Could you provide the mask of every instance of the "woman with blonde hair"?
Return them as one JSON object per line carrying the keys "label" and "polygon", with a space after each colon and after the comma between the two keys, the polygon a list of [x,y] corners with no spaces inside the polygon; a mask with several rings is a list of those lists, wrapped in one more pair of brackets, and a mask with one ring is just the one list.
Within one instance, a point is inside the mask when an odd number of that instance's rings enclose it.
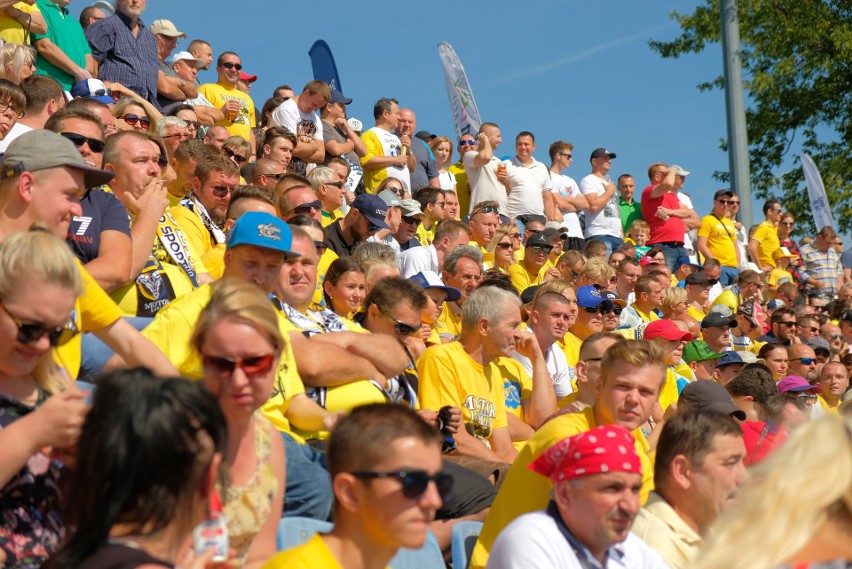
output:
{"label": "woman with blonde hair", "polygon": [[504,224],[499,227],[495,233],[492,239],[486,247],[487,251],[493,254],[494,258],[492,267],[499,270],[503,273],[508,273],[508,268],[515,263],[514,248],[514,244],[512,238],[512,231],[518,232],[517,227],[513,224]]}
{"label": "woman with blonde hair", "polygon": [[85,415],[84,394],[74,388],[66,372],[55,364],[51,356],[52,348],[67,342],[75,333],[71,318],[74,303],[81,290],[80,272],[74,257],[65,243],[45,228],[36,225],[31,231],[12,234],[0,243],[0,566],[39,567],[55,549],[63,535],[65,527],[59,512],[60,499],[59,480],[64,470],[62,453],[76,446]]}
{"label": "woman with blonde hair", "polygon": [[156,133],[156,124],[161,115],[151,104],[141,98],[122,98],[112,107],[112,113],[116,120],[115,125],[118,130],[131,130],[146,131],[152,133]]}
{"label": "woman with blonde hair", "polygon": [[852,419],[830,415],[797,428],[780,448],[752,470],[751,480],[737,490],[737,503],[725,512],[715,525],[712,534],[705,543],[694,569],[767,569],[852,559]]}
{"label": "woman with blonde hair", "polygon": [[257,567],[276,552],[276,528],[283,508],[286,473],[284,445],[279,434],[260,409],[274,391],[289,388],[275,383],[279,360],[285,347],[285,340],[280,331],[277,312],[259,288],[253,284],[235,279],[224,279],[214,284],[211,299],[200,315],[191,342],[200,355],[204,372],[203,385],[217,399],[227,422],[228,443],[224,461],[229,473],[229,483],[222,500],[228,525],[230,547],[236,550],[239,566]]}
{"label": "woman with blonde hair", "polygon": [[223,154],[237,164],[238,168],[242,168],[249,160],[252,154],[251,144],[241,136],[230,136],[223,144]]}
{"label": "woman with blonde hair", "polygon": [[36,52],[31,46],[12,43],[4,43],[0,49],[0,63],[2,63],[2,67],[0,67],[0,77],[5,78],[18,86],[25,79],[35,73],[36,69],[35,61],[36,59]]}
{"label": "woman with blonde hair", "polygon": [[616,278],[614,269],[603,259],[597,258],[592,258],[587,261],[579,273],[576,283],[577,288],[591,285],[600,290],[613,290],[615,286]]}
{"label": "woman with blonde hair", "polygon": [[436,165],[439,171],[439,181],[441,189],[456,192],[456,180],[454,174],[447,171],[446,167],[452,164],[453,145],[449,138],[442,136],[437,136],[428,143],[433,153]]}
{"label": "woman with blonde hair", "polygon": [[664,319],[675,320],[682,320],[684,316],[687,316],[688,306],[687,292],[684,288],[676,287],[672,287],[664,290],[663,295],[663,299],[661,308]]}

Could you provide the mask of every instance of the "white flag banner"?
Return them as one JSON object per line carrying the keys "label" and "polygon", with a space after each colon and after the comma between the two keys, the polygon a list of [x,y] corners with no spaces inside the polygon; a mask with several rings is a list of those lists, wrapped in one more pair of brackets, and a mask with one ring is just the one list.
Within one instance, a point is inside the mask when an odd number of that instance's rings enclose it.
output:
{"label": "white flag banner", "polygon": [[834,222],[831,212],[831,208],[827,198],[823,182],[817,166],[808,154],[804,153],[800,157],[804,176],[807,188],[815,226],[818,232],[822,227],[829,226],[834,228]]}
{"label": "white flag banner", "polygon": [[442,63],[450,106],[457,138],[464,134],[476,135],[481,125],[481,120],[464,68],[452,47],[447,42],[440,42],[438,46],[439,55]]}

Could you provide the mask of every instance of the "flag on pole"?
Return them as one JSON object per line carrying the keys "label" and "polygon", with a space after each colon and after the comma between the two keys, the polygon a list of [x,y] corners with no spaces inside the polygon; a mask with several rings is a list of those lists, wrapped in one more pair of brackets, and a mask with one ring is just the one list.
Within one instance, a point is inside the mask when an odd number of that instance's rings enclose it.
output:
{"label": "flag on pole", "polygon": [[438,47],[439,55],[442,63],[450,106],[457,138],[464,134],[471,134],[475,136],[481,126],[481,120],[464,68],[452,47],[447,42],[439,42]]}
{"label": "flag on pole", "polygon": [[334,59],[329,46],[325,41],[320,39],[315,42],[309,50],[314,79],[325,81],[331,89],[343,92]]}
{"label": "flag on pole", "polygon": [[817,231],[826,226],[834,227],[834,223],[831,211],[831,207],[828,201],[822,179],[818,169],[811,157],[807,154],[803,153],[800,158],[802,163],[802,167],[810,201],[814,223]]}

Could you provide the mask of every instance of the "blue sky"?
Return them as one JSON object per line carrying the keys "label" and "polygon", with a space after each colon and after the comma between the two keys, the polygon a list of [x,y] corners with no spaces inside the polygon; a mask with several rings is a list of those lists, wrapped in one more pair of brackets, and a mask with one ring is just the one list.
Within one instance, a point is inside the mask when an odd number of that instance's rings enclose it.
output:
{"label": "blue sky", "polygon": [[[482,119],[499,123],[504,139],[498,154],[513,154],[513,138],[521,129],[534,132],[538,144],[534,157],[549,164],[546,148],[557,139],[574,143],[575,162],[567,173],[578,180],[589,172],[588,155],[600,145],[619,155],[613,162],[613,174],[632,173],[640,190],[647,185],[647,165],[659,161],[680,165],[692,173],[686,185],[700,215],[710,212],[713,193],[722,185],[711,178],[714,170],[728,170],[727,154],[718,149],[720,140],[726,136],[724,96],[721,91],[699,92],[695,85],[719,75],[722,67],[721,47],[713,44],[702,53],[675,60],[663,59],[648,48],[648,39],[671,40],[680,29],[668,13],[675,8],[686,13],[697,4],[691,0],[584,2],[565,0],[470,2],[300,2],[196,0],[148,0],[144,21],[167,17],[190,36],[177,45],[184,50],[193,37],[210,40],[215,55],[227,49],[240,53],[245,71],[260,76],[251,93],[258,109],[277,85],[287,83],[298,90],[313,77],[307,52],[314,41],[323,38],[333,50],[345,95],[354,99],[348,113],[372,127],[372,106],[379,97],[393,97],[416,112],[419,127],[441,135],[454,132],[436,45],[442,40],[451,44],[465,66]],[[213,68],[198,75],[202,81],[216,82]],[[85,3],[75,0],[70,9],[77,15]],[[759,205],[755,205],[755,223],[762,220]]]}

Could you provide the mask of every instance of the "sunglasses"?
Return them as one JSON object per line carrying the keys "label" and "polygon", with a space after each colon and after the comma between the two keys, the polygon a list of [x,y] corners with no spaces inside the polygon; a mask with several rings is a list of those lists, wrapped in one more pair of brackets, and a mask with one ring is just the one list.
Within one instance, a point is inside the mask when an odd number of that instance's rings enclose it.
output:
{"label": "sunglasses", "polygon": [[324,242],[320,241],[314,241],[314,245],[316,249],[318,256],[322,256],[327,249],[328,249],[328,245]]}
{"label": "sunglasses", "polygon": [[184,133],[176,133],[162,136],[163,139],[178,138],[179,138],[183,140],[194,138],[191,134],[187,132],[182,132]]}
{"label": "sunglasses", "polygon": [[587,313],[592,314],[598,314],[596,313],[605,314],[612,311],[616,315],[620,315],[622,311],[621,307],[614,306],[610,309],[606,309],[601,303],[597,307],[582,307]]}
{"label": "sunglasses", "polygon": [[521,237],[520,233],[512,233],[514,234],[510,234],[510,238],[514,240],[518,240],[522,238]]}
{"label": "sunglasses", "polygon": [[245,157],[236,153],[228,148],[223,148],[224,154],[229,158],[233,159],[237,164],[241,164],[245,163],[246,159]]}
{"label": "sunglasses", "polygon": [[304,215],[309,214],[312,210],[321,211],[322,207],[322,204],[320,200],[316,200],[316,201],[305,203],[295,207],[291,210],[283,213],[286,216],[295,213],[298,215]]}
{"label": "sunglasses", "polygon": [[340,189],[344,188],[345,184],[345,183],[341,181],[339,182],[332,182],[326,183],[323,185],[334,186]]}
{"label": "sunglasses", "polygon": [[549,254],[551,250],[551,248],[539,246],[531,246],[530,248],[534,253],[543,254]]}
{"label": "sunglasses", "polygon": [[808,326],[801,324],[796,323],[796,325],[803,330],[808,329],[813,333],[815,334],[819,332],[818,328],[814,326]]}
{"label": "sunglasses", "polygon": [[793,321],[780,321],[782,322],[778,322],[778,324],[791,328],[796,326],[796,323]]}
{"label": "sunglasses", "polygon": [[230,377],[239,368],[248,376],[262,375],[270,371],[275,361],[275,354],[266,354],[266,355],[247,358],[234,359],[214,356],[202,356],[203,367],[221,377]]}
{"label": "sunglasses", "polygon": [[791,363],[794,362],[798,361],[803,365],[809,365],[816,364],[817,360],[814,358],[810,358],[804,357],[806,358],[800,358],[790,359],[786,360]]}
{"label": "sunglasses", "polygon": [[239,63],[225,62],[220,64],[221,66],[226,68],[227,69],[231,69],[242,70],[242,65]]}
{"label": "sunglasses", "polygon": [[715,201],[717,201],[722,204],[725,205],[729,205],[733,203],[729,200],[719,199]]}
{"label": "sunglasses", "polygon": [[135,126],[138,122],[143,128],[147,128],[151,125],[151,120],[147,117],[141,117],[135,114],[130,113],[123,116],[122,118],[128,125]]}
{"label": "sunglasses", "polygon": [[79,148],[83,146],[83,144],[87,144],[92,152],[99,153],[103,152],[105,145],[104,141],[97,139],[86,137],[77,133],[67,132],[61,132],[60,135],[71,141],[75,146]]}
{"label": "sunglasses", "polygon": [[271,178],[276,180],[280,180],[285,174],[286,176],[286,172],[282,172],[280,173],[274,173],[260,174],[263,176],[267,178]]}
{"label": "sunglasses", "polygon": [[465,146],[475,146],[478,144],[476,140],[463,140],[459,141],[458,145],[462,147]]}
{"label": "sunglasses", "polygon": [[214,197],[221,198],[227,197],[231,193],[235,190],[229,187],[221,186],[215,186],[211,187],[212,193]]}
{"label": "sunglasses", "polygon": [[412,500],[420,499],[425,493],[430,482],[434,482],[441,498],[446,498],[453,488],[454,480],[450,474],[440,472],[432,476],[423,471],[401,471],[385,472],[361,471],[351,473],[357,478],[365,480],[380,478],[393,478],[401,483],[403,496]]}
{"label": "sunglasses", "polygon": [[90,92],[90,97],[98,97],[107,96],[112,97],[112,93],[111,89],[106,88],[104,89],[98,89],[94,91]]}
{"label": "sunglasses", "polygon": [[400,321],[385,311],[380,309],[380,312],[389,318],[394,322],[394,329],[397,334],[403,336],[410,336],[420,330],[420,326],[413,326]]}
{"label": "sunglasses", "polygon": [[568,153],[564,153],[560,152],[559,155],[565,158],[572,159],[573,157],[573,155]]}
{"label": "sunglasses", "polygon": [[470,218],[471,218],[480,213],[488,214],[493,213],[497,214],[498,212],[497,208],[492,206],[485,206],[475,210],[471,213]]}
{"label": "sunglasses", "polygon": [[419,225],[421,222],[420,218],[408,216],[402,216],[402,221],[410,225]]}
{"label": "sunglasses", "polygon": [[31,344],[36,342],[45,336],[47,336],[50,346],[55,347],[65,344],[79,332],[72,320],[63,325],[55,327],[48,327],[40,323],[26,323],[11,313],[4,304],[0,304],[4,312],[10,317],[17,327],[16,341],[22,344]]}
{"label": "sunglasses", "polygon": [[500,242],[495,246],[501,249],[508,250],[512,248],[513,246],[511,242]]}
{"label": "sunglasses", "polygon": [[816,394],[808,393],[798,393],[797,396],[800,399],[807,401],[813,401],[817,400],[817,396]]}
{"label": "sunglasses", "polygon": [[845,339],[845,336],[841,334],[834,334],[830,336],[831,341]]}
{"label": "sunglasses", "polygon": [[184,119],[183,120],[187,123],[188,127],[191,127],[197,130],[197,129],[201,127],[201,123],[197,121],[192,121]]}

